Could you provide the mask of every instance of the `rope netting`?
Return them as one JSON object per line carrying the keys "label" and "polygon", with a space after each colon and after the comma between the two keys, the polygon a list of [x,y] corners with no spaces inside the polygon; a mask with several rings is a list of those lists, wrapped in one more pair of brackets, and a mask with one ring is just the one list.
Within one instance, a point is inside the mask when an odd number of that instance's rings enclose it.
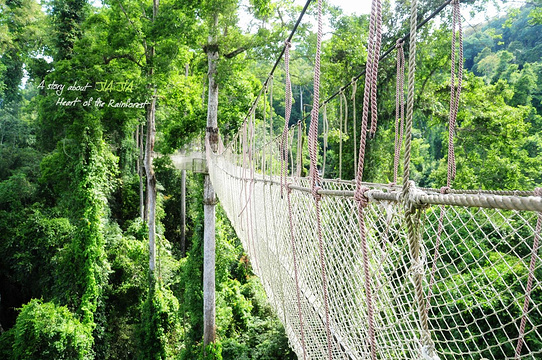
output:
{"label": "rope netting", "polygon": [[[402,51],[404,38],[397,42],[398,49],[395,148],[393,155],[394,183],[380,184],[362,182],[366,136],[375,134],[377,122],[376,93],[380,43],[381,6],[379,0],[374,0],[372,14],[359,153],[355,180],[325,179],[328,123],[326,101],[319,117],[319,49],[315,69],[315,94],[307,144],[303,142],[303,125],[289,127],[288,121],[279,137],[273,133],[272,115],[267,123],[266,97],[273,101],[272,81],[266,81],[263,91],[263,122],[255,116],[258,104],[254,104],[238,135],[218,153],[207,152],[209,173],[217,195],[250,258],[254,271],[261,279],[271,304],[283,323],[292,347],[300,359],[542,359],[542,261],[539,249],[542,229],[542,188],[531,191],[499,191],[459,190],[451,188],[455,170],[453,134],[461,90],[462,65],[461,32],[459,1],[453,0],[453,26],[452,54],[459,42],[459,62],[456,86],[454,54],[451,80],[449,161],[447,186],[441,189],[419,188],[410,180],[410,145],[414,100],[417,15],[416,0],[412,0],[407,86],[404,86],[406,62]],[[289,77],[290,37],[285,44],[286,95],[285,119],[291,116],[291,85]],[[347,98],[340,92],[340,130],[346,129]],[[404,148],[403,184],[396,183],[403,138]],[[321,42],[321,20],[319,16],[318,50]],[[324,127],[320,135],[318,128],[319,118]]]}
{"label": "rope netting", "polygon": [[[523,359],[538,359],[542,357],[542,260],[539,253],[540,219],[542,197],[528,196],[523,197],[488,194],[441,194],[437,191],[412,189],[408,202],[415,208],[415,219],[421,242],[421,263],[411,260],[400,188],[385,185],[363,184],[371,189],[366,193],[369,199],[365,214],[377,354],[380,359],[405,359],[422,358],[421,332],[413,279],[414,274],[421,274],[428,312],[430,336],[440,359],[499,359],[514,358],[516,348],[521,338]],[[300,358],[328,359],[323,285],[321,275],[315,208],[309,179],[287,176],[288,194],[281,195],[279,139],[265,147],[267,169],[261,169],[263,148],[248,162],[242,148],[228,148],[223,154],[210,156],[209,171],[219,199],[251,259],[256,274],[261,278],[271,303],[283,322],[292,346]],[[365,284],[357,214],[357,203],[354,198],[355,182],[321,180],[322,231],[327,278],[332,357],[336,359],[370,359]],[[438,256],[434,258],[442,203],[458,204],[454,206],[445,205]],[[531,302],[525,312],[526,325],[522,336],[520,330],[527,297]],[[435,267],[433,285],[429,286],[432,267]]]}

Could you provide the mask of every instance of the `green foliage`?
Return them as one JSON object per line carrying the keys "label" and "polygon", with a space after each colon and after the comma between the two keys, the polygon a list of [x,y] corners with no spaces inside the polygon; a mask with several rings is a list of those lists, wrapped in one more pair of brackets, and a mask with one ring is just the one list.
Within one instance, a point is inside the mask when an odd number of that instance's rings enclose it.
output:
{"label": "green foliage", "polygon": [[52,14],[54,30],[55,30],[54,43],[56,49],[55,60],[59,60],[68,59],[72,57],[75,42],[82,36],[81,25],[85,18],[88,10],[88,2],[84,0],[52,0]]}
{"label": "green foliage", "polygon": [[181,328],[179,316],[179,303],[176,297],[167,288],[161,287],[158,283],[154,283],[143,306],[142,313],[142,325],[139,358],[156,360],[161,359],[170,359],[176,357],[180,351]]}
{"label": "green foliage", "polygon": [[43,21],[43,14],[40,10],[39,2],[34,0],[21,0],[19,1],[4,1],[0,2],[0,8],[3,12],[0,16],[0,109],[4,108],[8,105],[17,104],[22,98],[19,90],[19,86],[23,77],[23,69],[25,61],[30,57],[30,53],[37,50],[41,41]]}
{"label": "green foliage", "polygon": [[222,354],[222,346],[220,342],[216,342],[208,345],[204,348],[204,352],[203,356],[198,357],[198,360],[207,360],[205,359],[212,360],[221,360],[223,359]]}
{"label": "green foliage", "polygon": [[[36,86],[42,81],[63,83],[131,80],[134,84],[134,92],[116,95],[144,99],[157,95],[157,151],[165,155],[196,141],[204,135],[207,59],[201,48],[211,34],[219,49],[219,128],[226,141],[236,132],[261,87],[261,83],[301,8],[268,0],[251,0],[247,10],[256,16],[250,34],[239,27],[238,1],[163,1],[154,15],[151,1],[109,0],[95,7],[82,0],[56,0],[46,3],[45,13],[35,0],[0,1],[0,250],[1,324],[6,331],[0,337],[0,358],[144,359],[208,359],[295,359],[282,327],[265,298],[264,289],[253,274],[247,256],[221,208],[217,209],[217,343],[204,350],[202,308],[202,175],[188,175],[186,244],[180,240],[180,175],[166,156],[156,158],[154,164],[158,182],[157,270],[149,288],[148,267],[148,227],[139,217],[138,145],[134,135],[146,116],[145,110],[56,106],[57,96]],[[539,8],[526,6],[502,19],[485,24],[477,31],[468,30],[465,39],[466,69],[455,140],[458,170],[454,188],[530,189],[542,183],[542,75]],[[412,152],[412,178],[420,186],[440,186],[445,184],[449,95],[450,35],[446,18],[438,28],[420,32]],[[479,273],[457,277],[445,287],[461,284],[472,296],[442,306],[441,321],[451,321],[459,309],[472,309],[472,322],[496,306],[507,306],[515,318],[521,309],[506,296],[479,306],[472,306],[491,295],[482,292],[489,281],[504,289],[506,277],[526,276],[517,258],[503,255],[513,248],[524,257],[530,250],[516,247],[514,237],[504,225],[486,244],[468,238],[470,229],[461,229],[448,247],[446,263],[456,268],[479,264]],[[332,94],[364,68],[366,51],[362,44],[367,41],[368,16],[343,16],[339,10],[326,7],[333,31],[322,47],[322,97]],[[389,60],[382,62],[379,78],[379,129],[375,139],[368,142],[364,180],[387,182],[392,181],[395,64]],[[354,178],[353,112],[357,111],[357,134],[361,126],[362,77],[355,95],[347,88],[348,131],[338,131],[340,106],[336,100],[326,105],[331,126],[326,177],[336,177],[341,156],[343,178]],[[303,118],[310,111],[315,34],[310,24],[301,24],[291,60],[294,104],[291,123]],[[397,1],[394,13],[387,1],[384,6],[384,44],[389,46],[396,33],[406,34],[408,1]],[[284,73],[279,65],[275,78],[273,111],[275,135],[284,123]],[[441,0],[420,0],[420,15],[440,5]],[[460,334],[438,333],[459,350],[470,344],[457,343]],[[540,340],[526,335],[530,347],[538,349]],[[98,98],[104,94],[92,89],[84,96]],[[257,109],[258,132],[261,127],[262,109]],[[483,329],[504,335],[508,329]],[[499,328],[499,319],[491,319],[491,326]],[[492,229],[481,229],[480,240]],[[25,304],[18,319],[15,309]],[[23,68],[29,77],[23,87]],[[339,138],[344,152],[339,156]]]}
{"label": "green foliage", "polygon": [[79,322],[66,307],[60,307],[52,303],[44,303],[39,300],[33,300],[22,308],[14,329],[13,359],[37,360],[79,359],[84,360],[93,358],[91,349],[93,341],[89,327]]}
{"label": "green foliage", "polygon": [[13,328],[0,334],[0,357],[3,359],[8,360],[12,360],[13,358],[13,344],[15,340],[15,331]]}
{"label": "green foliage", "polygon": [[542,28],[542,24],[536,21],[538,14],[540,11],[540,4],[530,4],[517,9],[511,9],[509,13],[504,17],[492,20],[485,24],[475,31],[467,31],[465,42],[465,52],[466,68],[471,69],[476,63],[475,57],[485,48],[489,48],[492,52],[496,53],[502,50],[508,50],[513,52],[517,59],[517,64],[521,66],[527,62],[539,62],[542,55],[542,47],[539,34]]}
{"label": "green foliage", "polygon": [[105,335],[100,345],[105,349],[102,358],[121,360],[135,359],[138,355],[139,340],[138,335],[141,328],[141,310],[142,304],[148,293],[148,248],[146,237],[148,230],[143,222],[139,219],[132,222],[125,233],[114,223],[107,224],[105,228],[106,254],[111,270],[108,279],[108,283],[104,290],[104,311],[107,315],[105,326]]}
{"label": "green foliage", "polygon": [[[457,170],[456,185],[468,188],[511,189],[529,189],[539,182],[541,169],[537,163],[536,157],[532,157],[527,149],[530,142],[531,125],[528,118],[533,110],[528,107],[514,107],[506,105],[505,98],[507,91],[507,84],[502,81],[494,85],[484,86],[480,78],[469,76],[464,83],[465,89],[462,108],[458,116],[459,120],[458,131],[456,142]],[[442,176],[445,171],[445,161],[441,160],[439,170],[430,176],[439,184],[443,184]]]}

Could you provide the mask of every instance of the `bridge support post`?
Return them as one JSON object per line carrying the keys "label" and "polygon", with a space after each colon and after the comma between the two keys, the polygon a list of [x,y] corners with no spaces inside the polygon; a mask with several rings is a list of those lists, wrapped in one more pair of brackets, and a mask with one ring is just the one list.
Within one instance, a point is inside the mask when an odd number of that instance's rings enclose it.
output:
{"label": "bridge support post", "polygon": [[[216,330],[215,319],[216,313],[215,300],[215,214],[216,196],[209,175],[205,175],[204,192],[204,262],[203,279],[204,301],[204,345],[205,347],[216,342]],[[209,36],[208,40],[208,44],[205,48],[208,58],[208,80],[209,84],[208,97],[207,129],[206,134],[210,148],[208,151],[216,151],[218,142],[217,114],[218,104],[218,84],[216,80],[217,68],[217,64],[219,56],[217,43],[213,36]],[[214,16],[215,29],[218,25],[218,15],[217,12]],[[207,353],[204,349],[204,358],[207,358]]]}
{"label": "bridge support post", "polygon": [[215,318],[216,314],[215,301],[215,258],[216,254],[215,233],[215,210],[216,200],[215,193],[208,174],[206,175],[204,186],[204,258],[203,281],[204,303],[204,345],[206,346],[215,342],[216,336],[216,331]]}
{"label": "bridge support post", "polygon": [[181,235],[180,233],[181,239],[181,251],[182,257],[186,257],[186,170],[181,170],[181,220],[180,229]]}

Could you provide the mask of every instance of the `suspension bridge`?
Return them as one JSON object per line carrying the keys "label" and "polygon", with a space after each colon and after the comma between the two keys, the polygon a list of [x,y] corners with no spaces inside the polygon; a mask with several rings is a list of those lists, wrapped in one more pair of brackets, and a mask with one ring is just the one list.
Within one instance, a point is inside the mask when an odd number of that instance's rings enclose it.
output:
{"label": "suspension bridge", "polygon": [[[326,104],[319,99],[319,56],[322,28],[320,0],[314,103],[308,134],[309,165],[303,162],[302,126],[288,127],[291,108],[291,85],[289,79],[289,38],[271,74],[284,54],[286,77],[285,127],[282,135],[273,134],[265,109],[263,121],[256,122],[255,109],[267,100],[270,84],[269,77],[237,135],[227,144],[220,143],[214,152],[207,142],[206,163],[214,189],[248,254],[256,274],[260,277],[270,302],[284,325],[292,347],[301,359],[542,359],[542,262],[539,252],[542,228],[542,189],[513,191],[455,190],[452,185],[455,169],[453,146],[453,134],[461,90],[462,52],[455,59],[456,43],[461,47],[461,23],[459,1],[446,1],[431,17],[450,4],[453,8],[453,23],[450,118],[450,143],[447,187],[440,189],[419,188],[410,178],[410,147],[415,80],[416,30],[427,22],[417,23],[417,1],[411,1],[410,33],[397,41],[397,46],[380,56],[381,5],[379,0],[373,1],[361,125],[359,136],[356,177],[352,180],[325,178],[327,144],[323,132],[318,129],[319,120],[327,126],[319,111]],[[376,132],[376,91],[379,59],[396,49],[398,54],[396,140],[394,157],[394,183],[380,184],[362,182],[367,134]],[[403,84],[406,63],[401,50],[407,39],[410,46],[405,90]],[[397,179],[402,146],[404,150],[402,184]]]}

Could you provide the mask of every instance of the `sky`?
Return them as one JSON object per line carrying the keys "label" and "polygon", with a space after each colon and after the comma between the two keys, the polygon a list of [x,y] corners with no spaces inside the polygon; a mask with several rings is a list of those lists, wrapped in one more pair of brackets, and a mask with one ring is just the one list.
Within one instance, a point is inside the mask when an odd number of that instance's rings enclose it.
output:
{"label": "sky", "polygon": [[344,12],[348,14],[357,14],[357,15],[370,13],[372,0],[328,0],[328,3],[337,6],[341,7]]}
{"label": "sky", "polygon": [[[342,9],[345,14],[354,14],[358,15],[363,14],[369,14],[371,10],[371,6],[372,0],[327,0],[328,3],[333,5],[338,6]],[[469,14],[463,10],[463,16],[468,18],[475,23],[479,22],[484,21],[486,16],[495,16],[498,12],[490,2],[487,7],[487,14],[477,14],[471,20]],[[299,5],[304,5],[306,2],[306,0],[295,0],[295,3]],[[512,6],[515,4],[511,4]]]}

